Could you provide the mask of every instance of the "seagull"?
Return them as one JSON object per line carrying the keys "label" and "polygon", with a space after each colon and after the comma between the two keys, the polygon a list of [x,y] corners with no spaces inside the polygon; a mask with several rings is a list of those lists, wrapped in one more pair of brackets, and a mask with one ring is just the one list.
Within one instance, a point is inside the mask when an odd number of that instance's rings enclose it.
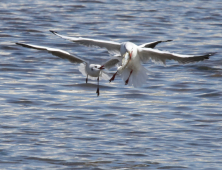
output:
{"label": "seagull", "polygon": [[98,84],[96,93],[98,97],[100,93],[99,90],[99,79],[109,80],[110,77],[108,75],[105,71],[102,70],[106,69],[110,69],[110,68],[115,66],[119,61],[119,59],[117,58],[112,58],[101,65],[97,64],[90,64],[89,62],[82,59],[65,51],[59,49],[46,47],[42,46],[35,45],[22,43],[17,42],[16,44],[24,47],[31,48],[39,50],[43,50],[47,51],[52,54],[61,58],[66,59],[73,63],[80,63],[79,70],[85,77],[86,75],[86,83],[88,82],[88,78],[94,80],[97,78]]}
{"label": "seagull", "polygon": [[117,71],[110,80],[110,82],[114,80],[117,73],[121,74],[122,78],[125,82],[126,85],[132,85],[135,87],[139,87],[146,82],[147,76],[147,69],[141,64],[151,60],[158,63],[166,64],[166,60],[172,60],[176,61],[181,64],[191,63],[205,60],[216,53],[208,53],[204,55],[185,55],[173,53],[166,51],[162,51],[155,49],[151,48],[147,48],[146,45],[137,46],[137,45],[131,42],[127,42],[119,43],[117,42],[100,40],[85,38],[70,37],[59,34],[55,31],[49,30],[54,34],[60,37],[89,47],[94,46],[107,49],[109,53],[119,55],[122,60],[122,65],[118,67]]}

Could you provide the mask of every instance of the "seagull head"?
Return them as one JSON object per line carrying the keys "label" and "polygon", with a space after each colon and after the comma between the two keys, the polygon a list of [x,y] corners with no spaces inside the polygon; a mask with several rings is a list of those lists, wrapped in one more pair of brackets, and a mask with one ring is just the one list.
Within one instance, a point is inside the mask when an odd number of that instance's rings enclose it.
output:
{"label": "seagull head", "polygon": [[99,71],[103,69],[105,69],[105,67],[97,64],[92,64],[90,65],[91,71]]}
{"label": "seagull head", "polygon": [[130,59],[132,57],[135,52],[135,44],[134,44],[130,42],[126,42],[121,44],[120,52],[122,57],[126,57],[124,56],[129,55]]}

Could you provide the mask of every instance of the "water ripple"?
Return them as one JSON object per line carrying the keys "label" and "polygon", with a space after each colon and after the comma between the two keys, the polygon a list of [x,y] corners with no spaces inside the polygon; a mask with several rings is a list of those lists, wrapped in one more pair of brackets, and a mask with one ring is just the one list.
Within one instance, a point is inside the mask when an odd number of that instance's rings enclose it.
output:
{"label": "water ripple", "polygon": [[[1,110],[0,119],[0,136],[0,159],[1,169],[181,169],[221,169],[221,133],[222,125],[221,102],[222,97],[221,86],[222,82],[221,51],[221,2],[217,0],[213,2],[206,2],[201,0],[187,1],[136,1],[87,1],[83,0],[75,1],[66,0],[62,3],[58,1],[52,2],[48,0],[29,1],[25,0],[3,0],[0,9],[1,28],[0,56],[1,54],[0,73],[0,106]],[[109,58],[109,54],[103,49],[87,48],[60,38],[50,33],[50,28],[57,31],[70,36],[77,36],[121,42],[131,41],[139,45],[151,41],[172,39],[172,42],[159,44],[158,49],[184,54],[194,54],[198,55],[210,52],[218,52],[207,61],[186,65],[180,65],[174,62],[168,62],[166,67],[151,62],[143,65],[150,71],[146,84],[140,88],[125,86],[123,81],[118,76],[113,83],[101,80],[100,85],[100,97],[96,96],[97,81],[90,80],[86,85],[85,78],[78,70],[77,65],[53,56],[48,53],[19,47],[14,43],[20,41],[28,43],[63,49],[90,61],[103,63]]]}

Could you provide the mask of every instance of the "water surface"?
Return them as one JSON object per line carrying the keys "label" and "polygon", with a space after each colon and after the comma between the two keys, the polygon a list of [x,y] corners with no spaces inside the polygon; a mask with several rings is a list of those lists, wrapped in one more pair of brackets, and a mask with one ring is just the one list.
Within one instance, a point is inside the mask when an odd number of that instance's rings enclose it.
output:
{"label": "water surface", "polygon": [[[0,169],[94,169],[180,169],[187,169],[220,170],[222,165],[222,101],[222,62],[221,58],[222,40],[222,2],[218,0],[213,1],[195,0],[191,2],[179,1],[113,1],[109,0],[81,1],[19,0],[2,0],[0,8],[1,30],[0,54],[1,58],[0,69],[0,107],[1,111],[0,118]],[[204,54],[210,52],[219,52],[206,61],[187,65],[181,65],[170,61],[166,67],[151,62],[143,65],[151,72],[146,84],[140,88],[126,87],[119,76],[114,82],[101,81],[100,97],[96,96],[96,81],[91,80],[85,85],[85,78],[78,70],[78,66],[43,51],[39,51],[16,46],[15,42],[23,42],[57,48],[71,52],[87,60],[102,63],[110,57],[105,49],[87,48],[60,38],[50,33],[50,29],[57,31],[62,34],[122,42],[131,41],[139,45],[151,41],[172,39],[172,42],[164,43],[157,46],[158,49],[183,54]]]}

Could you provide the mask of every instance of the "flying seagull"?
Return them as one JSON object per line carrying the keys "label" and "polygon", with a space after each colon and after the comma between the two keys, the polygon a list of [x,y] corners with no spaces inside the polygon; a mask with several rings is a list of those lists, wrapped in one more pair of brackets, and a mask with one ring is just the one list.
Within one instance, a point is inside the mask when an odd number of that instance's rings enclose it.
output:
{"label": "flying seagull", "polygon": [[94,46],[102,48],[106,48],[110,53],[113,53],[118,55],[121,56],[122,62],[122,66],[118,67],[117,71],[110,80],[110,82],[114,80],[117,73],[121,74],[122,78],[125,82],[125,84],[133,85],[135,87],[139,87],[146,82],[147,76],[147,70],[140,64],[146,62],[150,60],[150,59],[155,62],[166,64],[166,60],[174,60],[181,64],[193,63],[194,62],[202,61],[206,59],[210,59],[208,58],[216,53],[208,53],[204,55],[184,55],[162,51],[155,49],[139,46],[131,42],[125,42],[121,43],[110,41],[99,40],[95,39],[71,37],[61,35],[54,31],[50,31],[54,34],[60,37],[71,41],[77,43],[87,46]]}
{"label": "flying seagull", "polygon": [[98,97],[99,95],[99,79],[109,80],[109,78],[108,74],[103,71],[105,69],[110,69],[110,68],[115,66],[119,61],[119,59],[115,58],[113,58],[107,61],[101,65],[97,64],[90,64],[89,62],[82,59],[65,51],[58,49],[40,46],[22,43],[17,42],[16,44],[21,46],[35,49],[39,50],[43,50],[47,51],[52,54],[61,58],[66,59],[73,63],[80,63],[79,70],[82,74],[87,76],[86,79],[86,83],[88,82],[88,78],[93,80],[97,78],[98,84],[97,90],[96,92]]}

